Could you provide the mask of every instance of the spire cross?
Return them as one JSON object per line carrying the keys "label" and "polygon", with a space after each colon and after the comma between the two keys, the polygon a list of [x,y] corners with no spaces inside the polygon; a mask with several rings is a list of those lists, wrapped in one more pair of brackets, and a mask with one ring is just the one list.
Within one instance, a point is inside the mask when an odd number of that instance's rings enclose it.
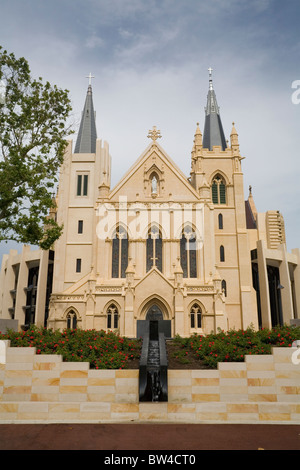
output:
{"label": "spire cross", "polygon": [[96,77],[92,76],[91,71],[88,77],[87,75],[86,78],[90,79],[89,80],[89,85],[91,85],[91,81],[93,77],[94,78]]}
{"label": "spire cross", "polygon": [[212,72],[213,70],[210,66],[208,70],[209,72],[209,78],[210,85],[209,87],[211,91],[213,89],[212,80]]}
{"label": "spire cross", "polygon": [[149,130],[148,135],[147,137],[152,139],[154,143],[158,138],[161,138],[162,137],[160,133],[160,130],[157,130],[156,125],[155,127],[154,125],[152,130]]}

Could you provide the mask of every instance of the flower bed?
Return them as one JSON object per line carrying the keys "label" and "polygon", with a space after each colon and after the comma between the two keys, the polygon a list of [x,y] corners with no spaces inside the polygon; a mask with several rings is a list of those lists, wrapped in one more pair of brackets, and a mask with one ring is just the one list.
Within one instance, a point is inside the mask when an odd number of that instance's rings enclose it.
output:
{"label": "flower bed", "polygon": [[231,330],[227,332],[220,331],[218,334],[210,334],[205,336],[201,336],[196,334],[188,338],[183,338],[179,336],[175,337],[174,342],[177,346],[177,352],[173,353],[178,360],[184,362],[187,366],[190,358],[198,357],[202,364],[212,368],[217,368],[218,362],[243,362],[245,355],[253,355],[258,354],[260,355],[272,353],[272,347],[291,347],[293,342],[300,339],[300,327],[283,326],[275,328],[271,330],[267,329],[256,331],[251,328],[244,330]]}
{"label": "flower bed", "polygon": [[[0,339],[9,339],[12,347],[35,347],[37,354],[61,354],[64,361],[74,361],[89,362],[92,369],[135,369],[139,367],[139,361],[141,346],[141,340],[121,337],[113,332],[108,332],[92,330],[72,330],[56,331],[33,327],[25,332],[15,332],[11,331],[7,334],[0,334]],[[206,336],[194,335],[187,338],[177,336],[171,341],[167,341],[169,368],[176,369],[218,368],[218,362],[243,362],[246,354],[272,354],[272,347],[291,347],[293,342],[300,339],[300,327],[293,327],[285,326],[272,329],[264,329],[256,331],[250,328],[243,330],[231,330],[226,333],[222,331],[216,334],[210,334]]]}
{"label": "flower bed", "polygon": [[9,331],[7,334],[0,334],[0,340],[9,339],[11,347],[36,347],[36,354],[58,354],[62,355],[64,361],[77,362],[89,362],[91,368],[98,369],[126,369],[131,368],[131,363],[140,356],[141,341],[135,339],[123,338],[113,332],[108,332],[92,330],[76,330],[67,329],[61,332],[43,328],[31,327],[28,331],[18,332]]}

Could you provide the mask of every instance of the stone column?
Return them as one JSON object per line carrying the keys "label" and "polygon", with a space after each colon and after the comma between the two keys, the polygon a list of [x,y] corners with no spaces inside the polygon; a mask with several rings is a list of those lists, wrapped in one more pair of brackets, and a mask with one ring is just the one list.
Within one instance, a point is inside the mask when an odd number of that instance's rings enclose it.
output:
{"label": "stone column", "polygon": [[11,318],[10,314],[8,309],[13,306],[13,300],[10,291],[15,289],[15,275],[14,270],[12,265],[12,261],[15,256],[17,256],[17,250],[10,250],[9,255],[3,255],[1,274],[0,281],[1,282],[0,289],[0,318],[7,319]]}
{"label": "stone column", "polygon": [[23,308],[26,304],[27,295],[24,290],[28,285],[28,267],[26,261],[26,255],[30,250],[30,246],[24,245],[22,251],[20,262],[19,273],[17,288],[16,300],[15,313],[15,319],[17,319],[19,323],[19,327],[24,324],[25,318],[25,311]]}
{"label": "stone column", "polygon": [[280,284],[283,288],[278,287],[281,291],[282,313],[282,317],[283,323],[290,324],[290,319],[294,318],[294,312],[292,295],[291,284],[289,269],[287,258],[287,253],[286,246],[283,244],[278,247],[282,252],[283,256],[279,268]]}
{"label": "stone column", "polygon": [[134,320],[134,280],[135,270],[131,261],[131,258],[129,258],[129,262],[126,271],[126,283],[125,292],[124,313],[124,317],[123,326],[120,325],[120,334],[129,337],[135,337],[137,333],[136,327],[136,323]]}
{"label": "stone column", "polygon": [[48,273],[49,251],[42,250],[41,253],[39,269],[37,288],[36,306],[35,317],[35,324],[39,327],[44,326],[45,314],[46,293]]}
{"label": "stone column", "polygon": [[265,245],[264,241],[260,240],[257,243],[257,257],[259,276],[259,282],[261,305],[262,327],[267,328],[272,328],[271,315],[270,302],[267,267],[266,263],[265,250]]}
{"label": "stone column", "polygon": [[300,318],[300,249],[298,248],[296,249],[292,249],[292,253],[296,256],[297,260],[297,264],[294,268],[294,307],[295,305],[294,312],[294,318]]}
{"label": "stone column", "polygon": [[174,311],[175,309],[174,316],[174,322],[172,322],[172,334],[174,335],[178,334],[181,336],[185,336],[184,306],[183,289],[183,271],[180,264],[180,258],[178,255],[177,261],[177,265],[174,270],[175,280]]}

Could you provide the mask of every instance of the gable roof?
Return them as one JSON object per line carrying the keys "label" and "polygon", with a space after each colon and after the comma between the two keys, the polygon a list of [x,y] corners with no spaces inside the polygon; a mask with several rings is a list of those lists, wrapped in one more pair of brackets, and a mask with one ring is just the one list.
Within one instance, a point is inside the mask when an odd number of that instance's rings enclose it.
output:
{"label": "gable roof", "polygon": [[156,142],[149,145],[141,155],[129,169],[121,179],[115,186],[111,191],[109,198],[112,198],[126,183],[135,172],[144,165],[147,160],[153,153],[157,153],[164,163],[176,176],[191,193],[191,195],[199,199],[199,195],[193,187],[188,180],[186,176],[182,171],[160,145]]}
{"label": "gable roof", "polygon": [[154,276],[156,277],[157,276],[164,282],[168,285],[169,285],[172,290],[174,286],[172,283],[156,266],[154,266],[139,280],[138,281],[135,286],[135,289],[146,282],[148,278],[150,278]]}

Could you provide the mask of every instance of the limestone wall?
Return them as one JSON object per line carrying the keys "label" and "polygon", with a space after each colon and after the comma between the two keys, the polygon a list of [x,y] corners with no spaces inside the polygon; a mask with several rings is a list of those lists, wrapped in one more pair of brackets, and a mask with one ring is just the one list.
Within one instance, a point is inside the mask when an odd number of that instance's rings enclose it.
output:
{"label": "limestone wall", "polygon": [[182,422],[201,423],[205,422],[276,423],[300,424],[300,364],[292,363],[292,354],[298,349],[294,348],[273,348],[273,355],[247,356],[244,363],[220,363],[218,370],[172,370],[168,371],[169,397],[168,403],[138,403],[138,370],[90,370],[88,363],[65,363],[59,355],[37,355],[34,348],[7,348],[6,352],[6,362],[0,365],[0,423],[49,422]]}

